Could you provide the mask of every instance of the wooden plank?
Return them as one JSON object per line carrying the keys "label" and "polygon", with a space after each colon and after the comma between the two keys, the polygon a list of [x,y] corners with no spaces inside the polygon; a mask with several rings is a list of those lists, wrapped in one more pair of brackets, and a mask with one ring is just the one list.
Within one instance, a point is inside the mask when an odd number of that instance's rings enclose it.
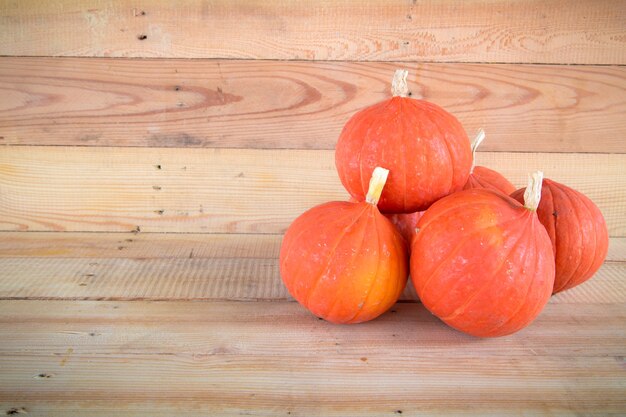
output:
{"label": "wooden plank", "polygon": [[15,144],[99,146],[139,146],[333,149],[343,125],[357,110],[388,98],[390,78],[397,66],[410,69],[409,83],[414,97],[420,97],[441,105],[457,116],[471,134],[483,127],[489,136],[480,149],[488,151],[567,152],[605,152],[626,153],[623,137],[626,133],[626,67],[586,66],[381,63],[171,60],[3,58],[0,62],[0,143]]}
{"label": "wooden plank", "polygon": [[[254,150],[220,149],[123,148],[53,147],[8,146],[0,148],[0,230],[61,231],[132,231],[171,232],[282,233],[294,218],[313,206],[331,200],[345,200],[347,196],[338,179],[334,165],[334,152],[329,150]],[[562,182],[587,194],[599,207],[605,216],[611,236],[626,236],[626,176],[622,175],[626,162],[626,154],[564,154],[478,153],[478,163],[497,169],[517,185],[526,184],[528,172],[543,168],[546,177]]]}
{"label": "wooden plank", "polygon": [[[41,232],[0,232],[0,258],[30,258],[34,257],[69,258],[141,258],[145,259],[160,258],[256,258],[270,259],[278,258],[282,239],[281,234],[205,234],[187,233],[183,234],[161,233],[141,233],[133,236],[117,233],[96,233],[74,232],[57,233]],[[609,251],[606,260],[612,262],[626,262],[626,238],[610,238]]]}
{"label": "wooden plank", "polygon": [[[239,258],[278,259],[282,235],[276,234],[211,234],[189,233],[180,234],[164,233],[140,233],[136,234],[68,232],[64,233],[36,232],[0,232],[0,258],[31,258],[35,257],[66,258],[128,258],[151,259],[184,258]],[[622,253],[626,259],[626,237]]]}
{"label": "wooden plank", "polygon": [[0,12],[0,55],[135,57],[229,58],[332,60],[373,60],[577,63],[626,64],[626,4],[622,1],[605,0],[569,2],[563,0],[475,1],[452,0],[444,2],[432,0],[418,2],[369,0],[356,3],[349,0],[309,0],[297,2],[239,0],[235,2],[221,0],[206,2],[180,1],[173,4],[165,0],[152,1],[144,7],[130,0],[76,0],[57,3],[24,0],[17,2],[3,2]]}
{"label": "wooden plank", "polygon": [[9,335],[9,344],[1,347],[0,403],[3,410],[24,408],[29,414],[41,415],[71,410],[83,416],[100,407],[152,415],[166,411],[179,415],[181,410],[214,415],[397,415],[461,414],[466,415],[574,414],[597,415],[619,414],[626,410],[624,305],[583,305],[571,311],[563,306],[552,306],[536,323],[518,334],[503,338],[480,340],[459,333],[434,320],[420,305],[404,305],[374,322],[353,326],[339,326],[312,319],[290,303],[159,303],[13,302],[0,304],[0,333]]}
{"label": "wooden plank", "polygon": [[[577,305],[550,303],[534,323],[519,333],[503,338],[479,340],[447,327],[418,303],[399,303],[390,311],[375,320],[359,326],[336,325],[316,319],[293,302],[187,302],[173,301],[161,302],[139,301],[5,301],[0,304],[0,356],[17,353],[37,355],[64,353],[69,347],[77,355],[123,354],[130,355],[148,354],[155,355],[270,355],[281,353],[304,358],[323,356],[391,356],[389,349],[393,345],[394,357],[407,359],[435,355],[442,359],[452,356],[497,357],[553,356],[576,357],[618,356],[626,353],[626,305],[581,303]],[[466,345],[467,351],[459,352],[459,345]]]}
{"label": "wooden plank", "polygon": [[[280,278],[278,259],[230,258],[173,258],[169,259],[93,258],[0,258],[0,299],[155,300],[292,300]],[[613,303],[626,302],[626,263],[606,263],[591,280],[573,289],[554,296],[551,303]],[[411,285],[405,291],[400,300],[418,300]]]}
{"label": "wooden plank", "polygon": [[[178,403],[179,410],[203,408],[204,415],[266,415],[287,414],[293,409],[296,415],[394,415],[399,410],[410,415],[426,415],[462,412],[466,415],[486,414],[497,415],[500,409],[512,415],[529,414],[571,415],[575,414],[594,415],[622,414],[626,408],[623,359],[612,357],[573,357],[473,358],[454,356],[439,360],[429,356],[404,359],[393,355],[352,357],[313,357],[305,359],[283,355],[122,355],[81,355],[61,353],[57,356],[24,354],[4,355],[0,359],[3,370],[3,390],[0,394],[0,404],[5,410],[16,403],[27,410],[31,409],[30,402],[38,402],[38,415],[50,415],[40,408],[56,402],[77,402],[88,410],[107,401],[111,404],[105,409],[124,409],[127,403],[141,402],[147,405],[143,415],[159,408],[161,402]],[[54,375],[49,378],[39,378],[44,368],[43,375]]]}

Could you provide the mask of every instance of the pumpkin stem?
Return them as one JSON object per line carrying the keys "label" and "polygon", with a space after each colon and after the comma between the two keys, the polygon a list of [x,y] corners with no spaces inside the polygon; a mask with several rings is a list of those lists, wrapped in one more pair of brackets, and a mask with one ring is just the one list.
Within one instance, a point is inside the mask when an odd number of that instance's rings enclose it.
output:
{"label": "pumpkin stem", "polygon": [[409,91],[407,82],[408,70],[402,70],[400,69],[395,71],[394,78],[393,76],[391,90],[394,97],[398,96],[401,97],[408,97]]}
{"label": "pumpkin stem", "polygon": [[475,166],[475,162],[476,156],[475,158],[476,151],[478,147],[485,138],[485,133],[483,129],[481,127],[477,133],[471,145],[472,157],[472,163],[470,171],[470,175],[473,171]]}
{"label": "pumpkin stem", "polygon": [[375,206],[377,205],[382,193],[384,187],[388,178],[389,170],[380,167],[376,167],[373,172],[369,184],[368,191],[366,197],[366,202]]}
{"label": "pumpkin stem", "polygon": [[532,211],[536,211],[540,203],[543,175],[543,171],[537,171],[530,175],[528,185],[524,193],[524,206],[528,209]]}

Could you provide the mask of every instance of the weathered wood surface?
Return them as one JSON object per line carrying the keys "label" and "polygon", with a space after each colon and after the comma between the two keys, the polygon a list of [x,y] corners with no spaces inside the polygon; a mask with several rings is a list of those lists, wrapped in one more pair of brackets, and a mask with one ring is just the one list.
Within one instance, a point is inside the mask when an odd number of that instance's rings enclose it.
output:
{"label": "weathered wood surface", "polygon": [[0,55],[134,57],[341,60],[373,60],[440,61],[626,64],[626,3],[621,0],[568,1],[558,0],[485,1],[481,0],[424,1],[376,0],[357,2],[346,0],[309,0],[296,2],[251,0],[201,2],[156,0],[141,4],[133,1],[78,0],[59,2],[43,2],[35,0],[3,1],[0,5]]}
{"label": "weathered wood surface", "polygon": [[[0,299],[126,300],[286,300],[291,299],[280,277],[278,259],[248,258],[181,258],[159,259],[111,258],[32,258],[0,258]],[[575,288],[552,297],[551,303],[617,303],[626,296],[626,262],[606,262],[590,281]],[[402,296],[402,300],[414,301],[418,298],[410,284]]]}
{"label": "weathered wood surface", "polygon": [[[344,200],[348,196],[339,182],[334,165],[334,152],[330,150],[269,150],[203,149],[139,148],[39,147],[10,146],[0,148],[0,230],[63,231],[128,231],[135,230],[161,232],[217,232],[282,233],[293,219],[316,204],[332,200]],[[606,219],[611,236],[626,236],[626,177],[623,172],[626,165],[626,154],[602,154],[494,153],[484,152],[477,155],[477,163],[498,170],[517,185],[526,184],[528,173],[541,168],[547,177],[566,184],[588,195],[601,209]]]}
{"label": "weathered wood surface", "polygon": [[14,301],[0,303],[0,336],[5,342],[0,347],[0,365],[4,382],[0,395],[0,410],[22,410],[32,415],[97,415],[113,411],[127,415],[201,414],[228,415],[395,415],[507,415],[532,414],[567,415],[620,415],[626,410],[624,355],[626,351],[626,308],[622,304],[549,305],[533,325],[510,337],[486,340],[473,339],[445,326],[418,304],[402,304],[373,322],[351,326],[340,326],[320,321],[304,312],[296,303],[276,302],[239,303],[219,302],[192,303],[184,302],[56,302]]}
{"label": "weathered wood surface", "polygon": [[390,79],[397,66],[411,70],[409,81],[413,95],[439,104],[459,118],[470,135],[482,127],[489,134],[481,149],[487,151],[566,152],[609,152],[626,153],[626,143],[623,139],[626,125],[626,67],[590,66],[383,63],[251,61],[2,58],[0,68],[0,144],[100,146],[123,146],[333,149],[343,126],[354,112],[390,97]]}
{"label": "weathered wood surface", "polygon": [[[191,233],[142,233],[138,234],[75,232],[54,233],[44,232],[0,232],[0,258],[43,258],[47,257],[62,258],[135,258],[139,259],[194,258],[244,258],[271,259],[278,258],[283,234],[213,234]],[[626,262],[626,238],[610,238],[609,249],[606,260],[612,262]]]}

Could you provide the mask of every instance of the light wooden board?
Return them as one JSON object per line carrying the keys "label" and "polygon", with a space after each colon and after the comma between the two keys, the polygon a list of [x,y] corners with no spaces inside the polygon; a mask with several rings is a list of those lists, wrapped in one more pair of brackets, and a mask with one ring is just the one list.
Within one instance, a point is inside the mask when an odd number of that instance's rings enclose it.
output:
{"label": "light wooden board", "polygon": [[[282,234],[226,234],[172,233],[141,233],[137,234],[74,232],[53,233],[47,232],[0,232],[0,258],[42,258],[46,257],[61,258],[135,258],[143,259],[163,258],[244,258],[277,259],[282,241]],[[610,238],[608,254],[606,260],[616,262],[626,262],[626,238]]]}
{"label": "light wooden board", "polygon": [[0,143],[47,145],[263,148],[300,148],[333,149],[343,126],[354,112],[390,97],[390,78],[397,67],[410,69],[409,84],[413,95],[439,104],[459,118],[471,137],[481,126],[488,133],[480,148],[487,151],[570,152],[625,152],[626,114],[626,67],[588,66],[382,63],[173,60],[2,58],[0,67]]}
{"label": "light wooden board", "polygon": [[455,414],[468,415],[573,414],[598,415],[619,414],[626,410],[624,354],[626,347],[626,309],[620,305],[551,305],[534,324],[521,332],[505,338],[479,340],[460,334],[439,322],[417,304],[398,305],[395,313],[389,313],[374,322],[351,326],[337,326],[311,318],[292,303],[258,303],[32,302],[0,303],[0,334],[9,341],[1,346],[0,364],[2,371],[1,409],[22,408],[31,415],[95,414],[114,411],[130,415],[145,414],[239,415],[412,415]]}
{"label": "light wooden board", "polygon": [[[0,148],[0,230],[63,231],[128,231],[135,230],[161,232],[210,232],[282,233],[298,215],[315,205],[332,200],[345,200],[347,196],[338,179],[334,164],[334,150],[252,150],[228,149],[114,148],[9,146]],[[517,185],[527,184],[527,174],[541,168],[547,177],[564,183],[588,195],[599,207],[605,216],[611,236],[626,236],[626,177],[623,173],[626,162],[626,154],[566,154],[478,153],[478,163],[498,170]]]}
{"label": "light wooden board", "polygon": [[[32,258],[0,258],[0,299],[69,299],[102,300],[285,300],[291,299],[280,277],[278,259],[196,258],[146,259],[118,258]],[[552,297],[552,303],[613,303],[620,302],[626,298],[626,262],[609,262],[604,264],[591,280],[575,288]],[[416,296],[413,287],[408,286],[400,300],[416,301]]]}
{"label": "light wooden board", "polygon": [[[114,301],[3,301],[0,305],[0,356],[19,352],[32,355],[61,354],[71,347],[73,354],[86,355],[114,354],[224,355],[267,355],[286,354],[303,358],[329,356],[382,357],[389,354],[389,347],[394,346],[394,356],[408,360],[425,356],[492,357],[558,356],[577,357],[618,356],[626,352],[626,305],[581,303],[577,305],[550,303],[534,323],[524,330],[511,336],[494,339],[475,339],[446,326],[418,303],[398,303],[390,311],[375,320],[359,325],[336,325],[318,320],[295,303],[285,302],[244,302]],[[468,350],[460,351],[459,346],[465,346]]]}
{"label": "light wooden board", "polygon": [[392,60],[625,64],[626,60],[626,4],[621,0],[603,0],[570,2],[563,0],[486,1],[482,0],[420,1],[391,1],[309,0],[296,2],[251,0],[194,2],[157,0],[142,4],[127,0],[74,0],[60,3],[23,0],[2,2],[0,10],[0,55],[138,57],[295,59],[320,60]]}
{"label": "light wooden board", "polygon": [[[234,234],[170,233],[133,233],[50,232],[0,232],[0,258],[41,258],[45,257],[56,258],[126,258],[149,259],[186,258],[192,259],[207,258],[226,258],[244,259],[248,258],[267,259],[278,259],[283,234]],[[615,256],[620,255],[620,259],[609,256],[608,260],[626,260],[626,238],[612,238],[610,248],[621,244],[622,249],[619,253],[615,251]]]}

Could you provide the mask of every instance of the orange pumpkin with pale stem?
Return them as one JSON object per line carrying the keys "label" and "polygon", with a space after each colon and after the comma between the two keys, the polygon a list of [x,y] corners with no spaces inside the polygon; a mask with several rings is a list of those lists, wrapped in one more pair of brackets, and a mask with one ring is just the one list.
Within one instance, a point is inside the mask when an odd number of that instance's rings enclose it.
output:
{"label": "orange pumpkin with pale stem", "polygon": [[471,151],[468,137],[457,119],[439,106],[426,101],[409,98],[406,81],[407,71],[398,70],[395,75],[392,84],[392,98],[364,109],[352,116],[343,129],[336,145],[335,160],[339,176],[344,187],[356,200],[363,201],[370,176],[375,167],[384,166],[390,170],[389,178],[378,205],[383,213],[410,213],[426,209],[437,200],[451,193],[461,190],[467,181],[471,164]]}
{"label": "orange pumpkin with pale stem", "polygon": [[472,151],[472,165],[467,183],[465,184],[464,189],[483,188],[503,193],[505,195],[509,195],[516,190],[515,186],[511,183],[501,174],[487,167],[475,165],[476,151],[478,147],[485,137],[484,131],[480,129],[471,147]]}
{"label": "orange pumpkin with pale stem", "polygon": [[523,206],[515,200],[498,192],[482,189],[465,190],[443,198],[428,209],[418,223],[419,231],[413,242],[411,256],[411,278],[424,307],[452,327],[477,337],[491,337],[507,335],[522,329],[534,320],[549,300],[554,282],[554,259],[548,234],[539,221],[535,210],[539,201],[541,182],[541,176],[539,172],[534,176]]}
{"label": "orange pumpkin with pale stem", "polygon": [[389,220],[381,214],[376,206],[386,180],[388,171],[378,167],[373,174],[366,200],[362,202],[332,202],[320,205],[309,210],[296,219],[287,230],[280,250],[280,270],[282,278],[290,294],[301,304],[317,316],[334,323],[357,323],[370,320],[382,314],[396,302],[406,285],[408,270],[407,250],[402,237]]}
{"label": "orange pumpkin with pale stem", "polygon": [[[601,266],[607,256],[609,239],[606,223],[598,207],[587,197],[581,193],[555,181],[544,179],[543,183],[541,201],[538,207],[537,212],[539,219],[547,231],[552,242],[556,265],[556,275],[553,293],[557,293],[574,287],[584,282],[593,276]],[[514,192],[511,196],[518,201],[522,199],[525,189],[521,189]]]}

